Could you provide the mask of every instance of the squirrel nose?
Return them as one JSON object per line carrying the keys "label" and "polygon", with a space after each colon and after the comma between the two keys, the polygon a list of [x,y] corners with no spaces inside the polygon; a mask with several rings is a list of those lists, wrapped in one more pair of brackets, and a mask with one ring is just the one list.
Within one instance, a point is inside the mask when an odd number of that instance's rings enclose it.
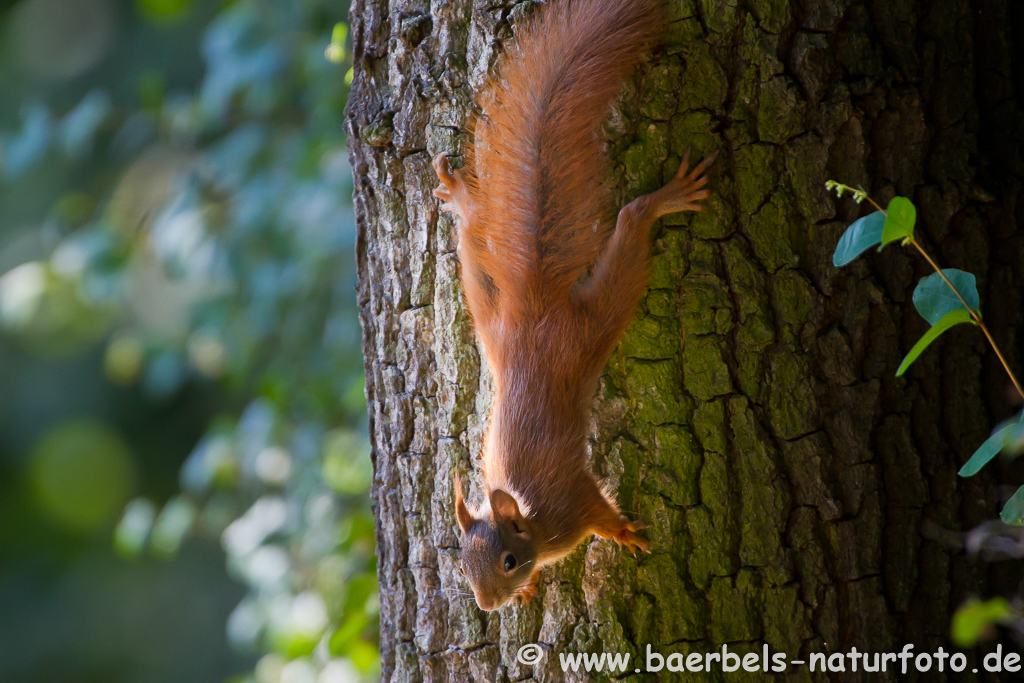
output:
{"label": "squirrel nose", "polygon": [[480,609],[487,611],[492,611],[497,608],[496,601],[487,598],[483,598],[479,596],[476,596],[476,601]]}

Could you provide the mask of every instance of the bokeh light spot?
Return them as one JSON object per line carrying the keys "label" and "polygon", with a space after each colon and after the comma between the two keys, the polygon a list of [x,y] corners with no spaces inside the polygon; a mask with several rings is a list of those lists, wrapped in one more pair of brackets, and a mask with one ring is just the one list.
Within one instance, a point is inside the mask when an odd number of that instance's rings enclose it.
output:
{"label": "bokeh light spot", "polygon": [[142,16],[153,23],[166,24],[176,23],[186,17],[193,4],[193,0],[135,0],[135,5]]}
{"label": "bokeh light spot", "polygon": [[114,336],[108,346],[104,358],[104,367],[107,377],[114,383],[121,386],[127,386],[136,382],[140,376],[145,358],[145,351],[139,339],[133,335],[127,334]]}
{"label": "bokeh light spot", "polygon": [[73,419],[60,424],[41,439],[33,452],[30,467],[30,475],[38,503],[45,513],[56,522],[71,530],[86,532],[101,528],[118,515],[131,495],[134,483],[134,467],[128,447],[123,440],[112,428],[98,421],[86,419]]}
{"label": "bokeh light spot", "polygon": [[41,77],[56,80],[69,79],[89,71],[100,62],[107,52],[115,33],[115,13],[110,0],[25,0],[15,8],[10,25],[10,41],[20,62],[30,72]]}
{"label": "bokeh light spot", "polygon": [[46,288],[46,270],[44,264],[37,262],[31,262],[20,265],[0,277],[0,318],[5,325],[15,328],[24,327],[32,320],[39,308]]}

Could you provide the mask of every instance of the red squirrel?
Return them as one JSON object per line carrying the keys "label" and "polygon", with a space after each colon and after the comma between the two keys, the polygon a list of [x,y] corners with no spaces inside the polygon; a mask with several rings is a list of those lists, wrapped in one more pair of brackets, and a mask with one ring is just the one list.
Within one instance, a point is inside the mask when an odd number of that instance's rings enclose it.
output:
{"label": "red squirrel", "polygon": [[524,603],[536,594],[541,568],[562,558],[591,533],[646,552],[649,542],[637,534],[645,525],[626,517],[586,464],[588,414],[600,374],[647,288],[650,253],[650,228],[664,214],[702,209],[697,202],[707,197],[705,170],[711,157],[689,172],[689,151],[671,183],[622,207],[612,230],[610,192],[598,128],[627,75],[657,43],[663,22],[661,0],[549,0],[523,25],[479,99],[483,113],[471,124],[474,141],[462,169],[453,171],[443,153],[433,163],[441,184],[433,193],[457,219],[462,276],[468,307],[494,376],[495,394],[482,454],[483,506],[473,511],[465,502],[458,476],[455,483],[456,518],[463,535],[460,565],[482,610],[498,609],[515,597]]}

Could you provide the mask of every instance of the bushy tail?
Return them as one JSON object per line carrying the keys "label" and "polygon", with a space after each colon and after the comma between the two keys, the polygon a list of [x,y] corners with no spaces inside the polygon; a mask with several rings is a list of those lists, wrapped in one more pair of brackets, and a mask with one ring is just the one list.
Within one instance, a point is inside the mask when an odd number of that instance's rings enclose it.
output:
{"label": "bushy tail", "polygon": [[475,124],[475,146],[467,165],[474,215],[463,236],[463,251],[476,269],[494,284],[505,306],[513,302],[546,306],[555,297],[563,297],[596,259],[608,236],[606,164],[596,132],[625,77],[657,42],[662,27],[660,0],[550,0],[517,33],[516,45],[505,56],[481,100],[485,112]]}

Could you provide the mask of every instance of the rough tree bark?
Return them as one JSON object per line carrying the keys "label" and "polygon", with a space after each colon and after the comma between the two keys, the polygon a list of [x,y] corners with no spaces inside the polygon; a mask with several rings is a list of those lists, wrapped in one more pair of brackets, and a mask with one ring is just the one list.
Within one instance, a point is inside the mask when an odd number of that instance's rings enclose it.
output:
{"label": "rough tree bark", "polygon": [[[690,145],[698,157],[720,148],[707,213],[677,217],[656,228],[651,289],[602,379],[592,425],[593,466],[614,484],[624,508],[650,523],[651,554],[638,560],[606,541],[594,540],[544,576],[540,597],[526,607],[480,613],[456,568],[459,542],[453,510],[453,471],[472,483],[490,393],[490,379],[461,298],[453,221],[438,214],[430,157],[463,149],[472,98],[531,3],[502,0],[353,0],[355,72],[347,119],[355,184],[362,321],[374,461],[384,681],[584,680],[559,670],[556,652],[704,652],[728,643],[740,652],[767,644],[790,655],[858,648],[880,653],[912,641],[919,652],[946,646],[950,613],[965,596],[1004,588],[1015,570],[982,564],[943,539],[997,514],[1000,494],[992,478],[957,480],[956,469],[1010,408],[1003,373],[975,330],[954,330],[900,381],[893,370],[924,328],[908,296],[928,267],[894,245],[841,271],[831,267],[831,250],[859,207],[825,194],[827,177],[865,186],[879,201],[906,194],[919,205],[919,236],[941,263],[977,273],[986,317],[1015,367],[1019,368],[1024,251],[1015,216],[1022,210],[1019,99],[1024,88],[1013,35],[1024,27],[1024,11],[1011,0],[747,0],[670,0],[669,39],[621,96],[604,132],[620,197],[625,200],[661,186]],[[515,661],[519,646],[544,642],[546,653],[534,668]],[[795,681],[815,679],[804,670],[790,674]]]}

